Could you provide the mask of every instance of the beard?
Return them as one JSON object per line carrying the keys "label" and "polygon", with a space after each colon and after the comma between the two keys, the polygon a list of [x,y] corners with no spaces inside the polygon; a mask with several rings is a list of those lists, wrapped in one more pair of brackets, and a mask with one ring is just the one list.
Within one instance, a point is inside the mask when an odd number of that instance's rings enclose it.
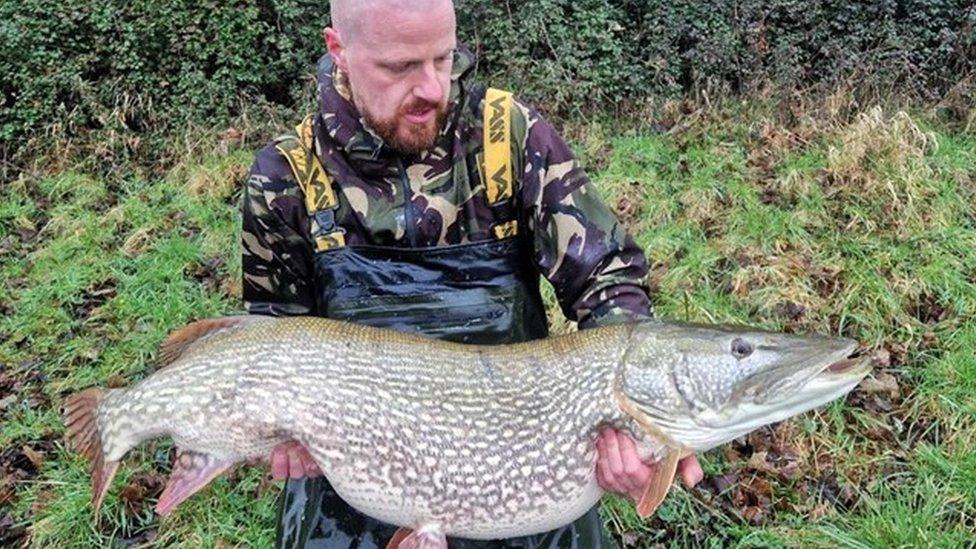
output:
{"label": "beard", "polygon": [[[417,101],[400,108],[392,118],[384,119],[379,119],[363,109],[362,115],[365,122],[385,143],[398,152],[409,155],[417,155],[432,148],[438,136],[446,121],[447,116],[446,107],[438,104],[429,103],[424,101]],[[435,116],[431,121],[424,125],[413,124],[406,120],[406,114],[414,112],[422,112],[432,108],[435,109]]]}

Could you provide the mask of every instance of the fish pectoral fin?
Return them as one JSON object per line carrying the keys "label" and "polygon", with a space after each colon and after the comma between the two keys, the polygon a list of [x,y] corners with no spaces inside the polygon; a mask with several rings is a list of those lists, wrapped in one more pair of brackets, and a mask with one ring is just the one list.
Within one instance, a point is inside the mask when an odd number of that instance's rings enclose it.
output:
{"label": "fish pectoral fin", "polygon": [[669,491],[676,473],[677,467],[681,454],[677,451],[672,450],[667,452],[664,456],[656,465],[636,509],[639,516],[645,518],[653,514],[663,501]]}
{"label": "fish pectoral fin", "polygon": [[157,514],[165,515],[182,502],[204,487],[212,480],[234,465],[236,461],[224,460],[219,460],[207,454],[182,449],[178,453],[165,488],[160,496],[156,506]]}
{"label": "fish pectoral fin", "polygon": [[412,533],[411,529],[402,527],[397,529],[393,536],[386,545],[386,549],[397,549],[402,542]]}
{"label": "fish pectoral fin", "polygon": [[407,528],[399,528],[386,546],[386,549],[447,549],[448,547],[446,536],[438,527],[432,526],[425,526],[415,530],[411,530]]}

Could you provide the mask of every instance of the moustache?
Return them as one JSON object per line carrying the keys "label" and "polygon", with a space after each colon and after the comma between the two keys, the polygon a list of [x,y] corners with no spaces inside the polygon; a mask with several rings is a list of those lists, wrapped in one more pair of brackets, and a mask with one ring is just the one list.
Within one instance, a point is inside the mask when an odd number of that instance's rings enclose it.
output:
{"label": "moustache", "polygon": [[422,114],[427,111],[433,109],[440,113],[443,109],[441,105],[437,103],[433,103],[425,101],[415,101],[405,106],[400,109],[400,114],[403,115],[409,114],[413,115]]}

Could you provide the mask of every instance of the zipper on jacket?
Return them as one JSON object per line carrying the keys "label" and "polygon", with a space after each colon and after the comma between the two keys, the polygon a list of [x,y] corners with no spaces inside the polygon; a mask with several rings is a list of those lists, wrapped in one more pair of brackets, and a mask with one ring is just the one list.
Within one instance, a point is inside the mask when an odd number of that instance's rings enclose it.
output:
{"label": "zipper on jacket", "polygon": [[412,202],[412,192],[406,170],[402,159],[397,160],[401,185],[404,193],[404,215],[406,236],[411,247],[417,247],[416,220],[416,216]]}

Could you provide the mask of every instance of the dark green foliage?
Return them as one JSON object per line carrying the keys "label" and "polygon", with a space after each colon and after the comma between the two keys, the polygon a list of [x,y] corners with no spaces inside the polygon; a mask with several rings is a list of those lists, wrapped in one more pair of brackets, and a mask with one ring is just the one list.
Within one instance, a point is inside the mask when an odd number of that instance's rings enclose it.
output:
{"label": "dark green foliage", "polygon": [[[976,8],[971,0],[935,0],[862,2],[782,0],[748,2],[633,0],[457,0],[461,38],[482,56],[481,72],[556,112],[602,110],[651,96],[672,95],[704,89],[712,94],[739,93],[768,83],[787,89],[851,79],[883,91],[935,98],[976,68]],[[319,30],[328,20],[328,2],[307,0],[243,0],[230,4],[213,0],[84,0],[68,5],[50,0],[20,0],[0,3],[0,146],[57,122],[72,130],[119,124],[136,129],[178,126],[189,120],[216,122],[238,110],[241,101],[293,104],[309,100],[308,76],[322,49]]]}
{"label": "dark green foliage", "polygon": [[218,119],[236,110],[240,101],[265,100],[290,103],[318,49],[320,28],[327,22],[328,6],[312,0],[269,0],[228,3],[216,0],[85,0],[69,6],[52,0],[26,0],[0,3],[0,75],[0,143],[53,123],[82,127],[96,127],[119,124],[135,129],[178,126],[189,119],[202,120]]}
{"label": "dark green foliage", "polygon": [[732,2],[717,0],[673,1],[649,0],[538,0],[525,3],[466,0],[457,3],[463,19],[472,23],[465,28],[481,49],[489,70],[508,75],[532,96],[558,101],[558,106],[611,105],[623,99],[640,99],[653,94],[675,95],[701,89],[717,94],[743,92],[768,83],[788,89],[816,84],[834,85],[839,79],[852,78],[883,91],[926,97],[937,96],[976,68],[976,7],[971,0],[848,2],[836,0],[787,0]]}

